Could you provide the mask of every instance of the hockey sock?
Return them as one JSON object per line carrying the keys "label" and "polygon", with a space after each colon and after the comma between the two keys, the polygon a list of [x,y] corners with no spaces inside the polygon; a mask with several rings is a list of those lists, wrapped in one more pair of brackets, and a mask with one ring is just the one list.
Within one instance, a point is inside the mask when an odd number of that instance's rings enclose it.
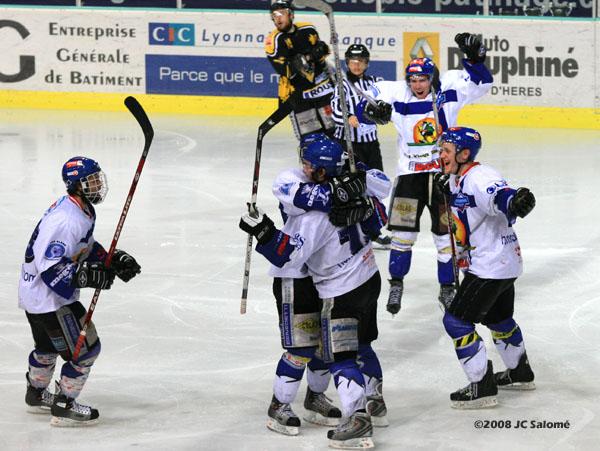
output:
{"label": "hockey sock", "polygon": [[412,255],[412,247],[414,244],[417,236],[417,232],[402,232],[394,231],[392,234],[392,240],[389,261],[389,273],[393,279],[402,279],[410,270]]}
{"label": "hockey sock", "polygon": [[342,411],[344,417],[349,417],[358,410],[365,409],[366,403],[365,388],[365,384],[363,376],[355,360],[348,359],[339,362],[335,362],[330,365],[330,370],[334,377],[334,381],[340,400]]}
{"label": "hockey sock", "polygon": [[439,259],[437,263],[438,275],[438,280],[441,285],[452,285],[454,282],[454,270],[452,265],[452,261],[451,259],[446,262],[440,262]]}
{"label": "hockey sock", "polygon": [[50,353],[34,350],[29,354],[29,380],[32,387],[39,388],[46,388],[51,382],[55,367],[57,357],[58,353]]}
{"label": "hockey sock", "polygon": [[452,250],[449,234],[439,235],[434,234],[433,239],[438,253],[437,258],[438,280],[441,285],[450,285],[454,283],[454,271],[452,265]]}
{"label": "hockey sock", "polygon": [[99,354],[101,349],[100,341],[98,339],[95,344],[84,354],[79,356],[78,361],[68,361],[62,366],[60,384],[61,393],[65,395],[69,398],[77,398],[82,390],[91,370],[92,366]]}
{"label": "hockey sock", "polygon": [[278,401],[285,404],[289,404],[295,399],[307,364],[314,353],[314,348],[300,348],[292,350],[294,353],[287,351],[283,353],[278,363],[276,370],[276,374],[273,385],[273,392]]}
{"label": "hockey sock", "polygon": [[522,334],[520,328],[512,317],[497,323],[487,325],[491,331],[493,340],[500,355],[504,363],[508,369],[512,369],[516,368],[522,355],[525,351]]}
{"label": "hockey sock", "polygon": [[328,367],[323,361],[313,356],[313,359],[308,363],[307,382],[310,390],[316,393],[324,393],[328,388],[331,377]]}
{"label": "hockey sock", "polygon": [[382,371],[379,359],[370,345],[359,345],[358,356],[357,361],[364,378],[366,386],[366,396],[374,396],[378,395],[377,388],[378,384],[382,382]]}
{"label": "hockey sock", "polygon": [[487,370],[487,353],[483,341],[476,331],[474,325],[446,312],[443,318],[444,326],[448,334],[453,340],[457,356],[467,377],[470,382],[478,382],[482,380]]}

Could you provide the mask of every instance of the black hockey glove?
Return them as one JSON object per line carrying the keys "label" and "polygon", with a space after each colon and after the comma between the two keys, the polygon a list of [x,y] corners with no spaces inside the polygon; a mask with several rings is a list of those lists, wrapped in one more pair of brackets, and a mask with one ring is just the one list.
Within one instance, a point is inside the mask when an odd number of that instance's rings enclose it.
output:
{"label": "black hockey glove", "polygon": [[337,227],[345,227],[362,222],[370,217],[374,211],[373,201],[369,198],[365,198],[361,198],[350,201],[343,205],[337,206],[333,206],[329,214],[329,219],[332,224]]}
{"label": "black hockey glove", "polygon": [[292,78],[297,75],[299,75],[311,82],[314,75],[315,69],[314,64],[311,59],[313,57],[310,55],[296,54],[291,60],[292,74]]}
{"label": "black hockey glove", "polygon": [[106,268],[102,262],[83,262],[77,268],[74,279],[74,285],[78,288],[85,288],[87,287],[99,289],[110,289],[115,277],[115,272],[110,268]]}
{"label": "black hockey glove", "polygon": [[450,196],[451,194],[449,183],[450,175],[439,172],[433,175],[433,181],[435,189],[440,196],[442,201],[444,196]]}
{"label": "black hockey glove", "polygon": [[259,244],[265,244],[271,240],[275,234],[277,229],[276,229],[272,220],[260,209],[256,208],[254,212],[248,212],[242,215],[239,226],[242,230],[256,238]]}
{"label": "black hockey glove", "polygon": [[375,106],[370,103],[367,103],[364,110],[364,117],[370,121],[376,124],[383,125],[387,124],[391,119],[392,109],[391,105],[381,100],[377,100]]}
{"label": "black hockey glove", "polygon": [[313,61],[319,61],[326,56],[329,55],[330,51],[328,45],[323,41],[318,41],[316,45],[311,49],[311,53]]}
{"label": "black hockey glove", "polygon": [[349,173],[331,178],[329,184],[333,200],[333,205],[336,206],[345,204],[349,201],[358,199],[363,197],[366,189],[366,171],[358,171],[355,173]]}
{"label": "black hockey glove", "polygon": [[511,215],[516,216],[523,218],[529,214],[534,208],[536,203],[533,193],[527,188],[522,187],[517,189],[517,190],[509,205],[508,210]]}
{"label": "black hockey glove", "polygon": [[481,40],[479,36],[468,33],[460,33],[455,36],[455,41],[458,45],[461,50],[466,54],[467,59],[474,63],[484,63],[486,56],[486,49]]}
{"label": "black hockey glove", "polygon": [[114,270],[116,274],[122,281],[127,282],[136,276],[136,275],[141,273],[141,267],[133,257],[126,252],[121,250],[116,249],[113,255],[111,262],[110,268]]}

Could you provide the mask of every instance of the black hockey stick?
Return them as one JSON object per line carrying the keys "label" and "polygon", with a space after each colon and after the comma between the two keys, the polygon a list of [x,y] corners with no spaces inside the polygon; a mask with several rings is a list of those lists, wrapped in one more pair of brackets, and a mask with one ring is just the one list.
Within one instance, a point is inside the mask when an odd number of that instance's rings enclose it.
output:
{"label": "black hockey stick", "polygon": [[[124,103],[135,118],[142,129],[145,139],[143,151],[132,182],[115,231],[112,242],[105,261],[105,266],[110,267],[111,261],[126,218],[149,150],[154,134],[153,128],[144,110],[137,100],[134,97],[130,96],[125,99]],[[79,356],[80,352],[85,340],[88,326],[90,322],[102,289],[96,289],[89,307],[71,359],[76,360]]]}
{"label": "black hockey stick", "polygon": [[[452,227],[453,223],[451,208],[446,198],[445,194],[443,194],[447,220],[447,228],[451,244],[451,255],[455,289],[458,293],[459,285],[459,272],[458,268],[456,246]],[[431,88],[432,100],[432,107],[434,116],[436,136],[439,140],[438,132],[439,123],[439,115],[437,103],[437,96],[432,82]],[[443,162],[439,153],[438,154],[438,159],[440,164],[440,168],[443,173]]]}
{"label": "black hockey stick", "polygon": [[[258,216],[256,205],[260,170],[260,166],[262,150],[262,142],[265,135],[276,125],[292,112],[291,100],[287,100],[278,107],[258,128],[256,146],[255,163],[253,177],[251,199],[248,205],[249,211],[252,216]],[[248,234],[243,281],[240,309],[241,315],[246,313],[249,278],[253,239],[252,235]]]}
{"label": "black hockey stick", "polygon": [[336,79],[335,81],[339,93],[344,125],[344,132],[351,173],[356,173],[355,160],[352,143],[351,131],[349,121],[348,109],[346,101],[346,97],[343,84],[343,80],[339,55],[338,38],[335,26],[332,7],[323,0],[294,0],[293,4],[301,6],[308,7],[320,11],[325,14],[329,22],[331,39],[330,39],[333,49]]}

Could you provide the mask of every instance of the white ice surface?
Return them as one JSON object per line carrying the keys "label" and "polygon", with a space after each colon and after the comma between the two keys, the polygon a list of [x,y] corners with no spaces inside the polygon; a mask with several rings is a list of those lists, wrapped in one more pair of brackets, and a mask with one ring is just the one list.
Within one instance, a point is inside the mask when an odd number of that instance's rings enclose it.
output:
{"label": "white ice surface", "polygon": [[[78,430],[51,429],[48,417],[24,412],[25,374],[32,341],[25,315],[17,307],[17,283],[25,247],[40,215],[64,191],[59,171],[64,160],[79,153],[97,159],[108,176],[110,191],[107,201],[98,207],[96,238],[108,248],[142,148],[142,134],[130,114],[12,111],[0,111],[0,216],[2,247],[0,268],[0,450],[130,449],[175,450],[310,450],[327,448],[326,429],[304,424],[299,437],[285,437],[266,430],[265,423],[275,365],[280,353],[276,314],[265,259],[253,254],[247,315],[239,316],[239,303],[246,237],[236,226],[250,196],[257,124],[264,118],[239,119],[156,115],[152,119],[157,133],[119,243],[140,261],[143,273],[127,285],[117,280],[112,290],[101,294],[94,318],[103,347],[80,400],[100,409],[100,425]],[[599,184],[600,171],[599,132],[481,127],[484,144],[480,159],[498,168],[514,186],[529,186],[538,198],[535,211],[516,225],[525,260],[525,273],[517,283],[516,319],[522,329],[539,389],[526,393],[500,392],[498,408],[481,411],[457,411],[450,408],[448,394],[466,384],[450,340],[444,332],[437,303],[435,253],[429,231],[419,235],[400,313],[394,319],[384,310],[388,286],[384,283],[379,306],[380,339],[373,344],[383,364],[390,427],[374,431],[377,450],[597,450],[600,439],[600,337]],[[264,141],[258,204],[274,217],[278,214],[269,186],[277,172],[298,163],[288,123],[273,130]],[[570,429],[475,429],[474,422],[478,420],[524,420],[569,421]],[[389,126],[382,137],[385,168],[395,168],[394,132]],[[485,329],[480,327],[496,369],[504,369]],[[376,253],[384,280],[387,276],[387,252]],[[304,382],[294,409],[301,414]],[[93,293],[86,289],[81,299],[87,307]],[[327,393],[339,404],[332,383]]]}

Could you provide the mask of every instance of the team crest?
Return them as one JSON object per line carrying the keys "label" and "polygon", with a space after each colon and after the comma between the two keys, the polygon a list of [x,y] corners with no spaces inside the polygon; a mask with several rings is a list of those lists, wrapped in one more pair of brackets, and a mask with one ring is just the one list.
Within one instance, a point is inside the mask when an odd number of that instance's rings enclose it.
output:
{"label": "team crest", "polygon": [[418,145],[429,145],[434,144],[437,140],[438,135],[442,132],[441,126],[438,125],[436,133],[435,118],[424,118],[415,124],[413,131],[413,142]]}

